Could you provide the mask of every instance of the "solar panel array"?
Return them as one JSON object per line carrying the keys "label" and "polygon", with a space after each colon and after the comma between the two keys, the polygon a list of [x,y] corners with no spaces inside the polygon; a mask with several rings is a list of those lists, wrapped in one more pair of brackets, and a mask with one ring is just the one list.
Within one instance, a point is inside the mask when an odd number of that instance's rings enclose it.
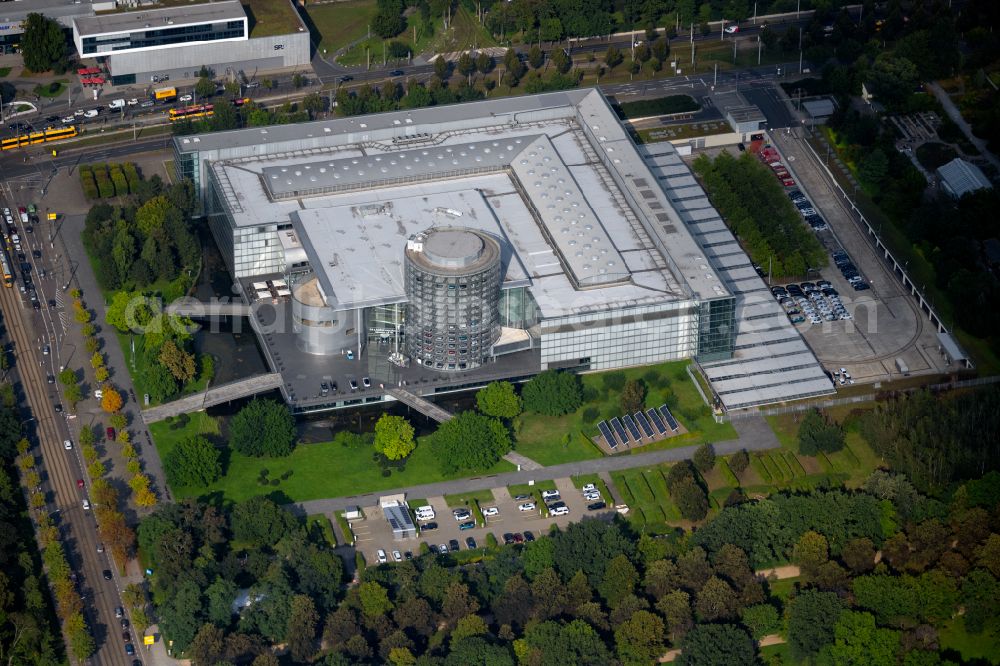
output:
{"label": "solar panel array", "polygon": [[622,417],[622,420],[632,437],[635,442],[639,442],[642,437],[635,423],[630,415],[627,414]]}
{"label": "solar panel array", "polygon": [[655,410],[650,409],[646,412],[649,419],[655,427],[659,435],[664,435],[666,432],[666,428],[663,423],[660,417]]}
{"label": "solar panel array", "polygon": [[654,435],[654,432],[650,424],[642,410],[635,413],[634,418],[635,422],[639,425],[647,437],[651,439]]}
{"label": "solar panel array", "polygon": [[601,421],[598,425],[599,430],[611,449],[615,449],[618,445],[618,441],[614,434],[611,431],[605,421]]}
{"label": "solar panel array", "polygon": [[621,422],[618,418],[611,419],[611,424],[615,432],[622,443],[626,444],[630,441]]}
{"label": "solar panel array", "polygon": [[670,430],[676,432],[679,427],[678,423],[669,410],[666,404],[662,404],[658,409],[667,425],[669,426]]}

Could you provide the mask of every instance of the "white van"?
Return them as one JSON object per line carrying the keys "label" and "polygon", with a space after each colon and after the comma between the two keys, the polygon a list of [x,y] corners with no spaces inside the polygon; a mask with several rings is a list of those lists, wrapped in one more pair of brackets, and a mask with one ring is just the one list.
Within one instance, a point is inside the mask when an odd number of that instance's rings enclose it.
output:
{"label": "white van", "polygon": [[109,109],[114,110],[123,109],[126,105],[126,101],[123,99],[116,99],[109,102]]}
{"label": "white van", "polygon": [[425,505],[419,507],[415,510],[415,514],[418,520],[422,521],[429,520],[433,520],[435,517],[435,513],[431,505]]}

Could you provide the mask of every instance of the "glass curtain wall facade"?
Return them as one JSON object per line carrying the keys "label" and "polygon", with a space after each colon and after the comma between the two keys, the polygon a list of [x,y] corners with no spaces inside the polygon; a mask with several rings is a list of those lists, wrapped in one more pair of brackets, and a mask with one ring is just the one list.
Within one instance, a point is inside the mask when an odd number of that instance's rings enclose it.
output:
{"label": "glass curtain wall facade", "polygon": [[515,287],[501,291],[499,306],[500,325],[504,327],[522,329],[528,329],[539,323],[539,313],[537,304],[527,287]]}
{"label": "glass curtain wall facade", "polygon": [[230,20],[230,21],[134,31],[82,38],[82,56],[104,55],[119,51],[183,44],[191,42],[206,42],[247,38],[246,20]]}
{"label": "glass curtain wall facade", "polygon": [[547,319],[541,325],[541,354],[542,368],[555,367],[573,367],[596,370],[647,364],[689,357],[693,355],[698,346],[698,312],[694,302],[687,301],[661,305],[626,309],[613,313],[606,312]]}
{"label": "glass curtain wall facade", "polygon": [[737,329],[735,321],[735,298],[733,296],[702,302],[699,309],[699,325],[697,359],[701,362],[715,361],[731,358],[734,352]]}

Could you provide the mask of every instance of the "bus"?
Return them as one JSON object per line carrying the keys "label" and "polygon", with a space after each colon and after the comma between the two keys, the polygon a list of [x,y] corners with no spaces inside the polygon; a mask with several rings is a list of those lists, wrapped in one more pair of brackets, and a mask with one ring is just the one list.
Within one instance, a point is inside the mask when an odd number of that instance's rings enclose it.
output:
{"label": "bus", "polygon": [[178,109],[169,109],[168,116],[170,121],[175,121],[199,118],[210,116],[214,114],[214,106],[211,104],[204,104],[185,107]]}
{"label": "bus", "polygon": [[0,248],[0,269],[2,269],[3,282],[5,287],[11,288],[13,285],[13,281],[14,277],[12,271],[11,265],[5,248]]}
{"label": "bus", "polygon": [[154,90],[153,95],[155,101],[169,102],[177,97],[177,92],[175,87],[167,87]]}
{"label": "bus", "polygon": [[78,135],[77,126],[70,126],[63,128],[50,128],[40,131],[30,133],[4,139],[0,142],[0,149],[5,150],[24,147],[26,146],[61,140],[74,137]]}

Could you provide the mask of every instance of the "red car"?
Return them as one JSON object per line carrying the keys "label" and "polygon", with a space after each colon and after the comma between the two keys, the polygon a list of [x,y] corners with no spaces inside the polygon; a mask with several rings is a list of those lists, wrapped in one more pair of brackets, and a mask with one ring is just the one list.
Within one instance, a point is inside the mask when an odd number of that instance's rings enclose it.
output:
{"label": "red car", "polygon": [[106,428],[106,436],[107,440],[112,441],[114,440],[115,436],[115,430],[114,428],[110,426]]}
{"label": "red car", "polygon": [[77,486],[79,489],[83,489],[85,485],[83,479],[78,479],[77,482]]}

